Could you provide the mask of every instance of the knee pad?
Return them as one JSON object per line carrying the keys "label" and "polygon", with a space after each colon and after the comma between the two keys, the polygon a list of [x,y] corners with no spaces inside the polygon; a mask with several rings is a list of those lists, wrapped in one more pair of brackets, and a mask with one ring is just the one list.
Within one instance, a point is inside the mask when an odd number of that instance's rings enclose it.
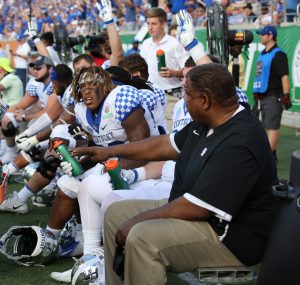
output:
{"label": "knee pad", "polygon": [[52,180],[54,177],[57,169],[60,163],[60,160],[56,157],[52,155],[49,155],[41,161],[36,171],[38,172],[44,177],[50,180]]}
{"label": "knee pad", "polygon": [[7,125],[7,129],[3,129],[2,127],[2,132],[5,137],[12,137],[16,135],[18,130],[14,125],[12,122],[9,122]]}

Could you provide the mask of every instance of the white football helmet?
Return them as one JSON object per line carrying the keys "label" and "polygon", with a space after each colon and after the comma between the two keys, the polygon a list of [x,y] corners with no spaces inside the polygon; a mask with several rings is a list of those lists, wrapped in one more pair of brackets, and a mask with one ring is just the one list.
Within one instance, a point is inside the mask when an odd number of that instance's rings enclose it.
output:
{"label": "white football helmet", "polygon": [[56,257],[59,248],[58,246],[58,242],[53,234],[49,231],[40,227],[36,226],[14,226],[9,229],[0,239],[0,251],[10,259],[14,260],[16,263],[27,266],[36,266],[41,265]]}
{"label": "white football helmet", "polygon": [[28,181],[33,175],[38,167],[40,163],[41,162],[34,162],[32,163],[31,163],[25,167],[22,173],[22,177],[23,177],[25,183],[29,182]]}
{"label": "white football helmet", "polygon": [[94,250],[92,254],[88,254],[83,256],[77,260],[72,269],[71,278],[72,285],[87,285],[85,284],[93,285],[91,284],[104,285],[105,283],[105,277],[104,254],[104,248],[99,248]]}

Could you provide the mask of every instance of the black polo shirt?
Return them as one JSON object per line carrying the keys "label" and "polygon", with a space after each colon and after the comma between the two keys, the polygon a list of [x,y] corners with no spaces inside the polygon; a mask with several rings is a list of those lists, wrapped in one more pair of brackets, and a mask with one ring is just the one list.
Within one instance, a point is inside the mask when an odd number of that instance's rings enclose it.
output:
{"label": "black polo shirt", "polygon": [[175,170],[175,177],[169,201],[173,200],[178,197],[183,196],[191,202],[214,212],[215,216],[209,222],[223,242],[240,261],[246,265],[258,264],[261,260],[268,236],[272,227],[278,204],[271,192],[271,186],[276,182],[276,169],[267,137],[259,121],[244,109],[228,121],[214,130],[213,134],[206,136],[210,129],[206,126],[201,126],[194,121],[179,132],[171,136],[171,141],[180,154]]}

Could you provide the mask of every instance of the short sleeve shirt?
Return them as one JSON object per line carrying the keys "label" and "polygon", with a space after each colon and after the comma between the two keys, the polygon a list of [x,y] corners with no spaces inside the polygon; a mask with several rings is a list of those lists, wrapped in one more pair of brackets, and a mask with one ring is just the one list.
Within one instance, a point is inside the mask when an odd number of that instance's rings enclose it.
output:
{"label": "short sleeve shirt", "polygon": [[4,76],[0,82],[0,84],[4,86],[5,89],[1,92],[1,97],[3,101],[9,105],[13,105],[19,102],[23,95],[23,86],[22,82],[19,78],[19,77],[14,74],[9,73],[11,74],[7,74],[5,77]]}

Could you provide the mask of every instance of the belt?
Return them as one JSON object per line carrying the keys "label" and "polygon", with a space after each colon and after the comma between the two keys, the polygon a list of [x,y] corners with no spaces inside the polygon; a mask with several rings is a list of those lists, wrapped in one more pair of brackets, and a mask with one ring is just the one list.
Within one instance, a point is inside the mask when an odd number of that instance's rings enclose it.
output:
{"label": "belt", "polygon": [[176,88],[165,90],[165,94],[173,96],[180,98],[182,98],[182,87],[178,87]]}

